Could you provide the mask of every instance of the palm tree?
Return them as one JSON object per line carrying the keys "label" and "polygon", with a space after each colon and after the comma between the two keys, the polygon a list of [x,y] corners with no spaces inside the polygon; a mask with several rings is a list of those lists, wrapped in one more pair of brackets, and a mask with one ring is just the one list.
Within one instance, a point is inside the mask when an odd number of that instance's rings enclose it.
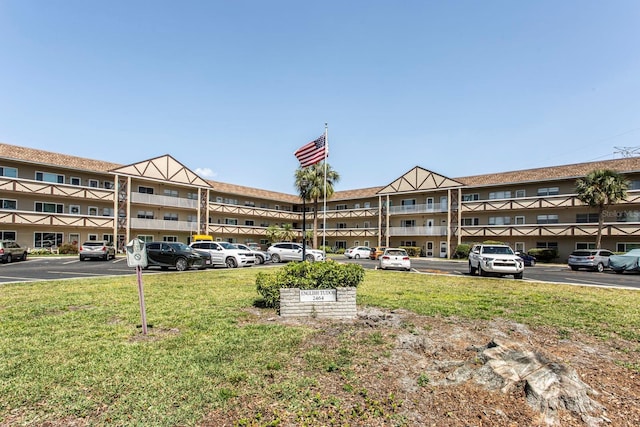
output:
{"label": "palm tree", "polygon": [[268,239],[272,244],[281,240],[281,230],[279,226],[275,225],[271,225],[267,227],[266,231],[266,235]]}
{"label": "palm tree", "polygon": [[613,170],[605,169],[599,169],[591,172],[584,177],[576,180],[576,188],[577,198],[589,206],[598,209],[598,229],[596,243],[596,248],[600,248],[604,218],[603,213],[608,206],[615,204],[621,200],[626,200],[629,183],[623,176]]}
{"label": "palm tree", "polygon": [[296,233],[294,232],[292,224],[288,223],[287,224],[283,224],[281,229],[280,232],[280,238],[284,241],[292,241]]}
{"label": "palm tree", "polygon": [[295,173],[295,186],[301,198],[313,202],[313,247],[317,249],[318,245],[317,239],[318,221],[318,203],[326,197],[327,201],[334,194],[334,184],[338,182],[340,178],[339,174],[335,171],[331,169],[330,165],[326,163],[326,196],[325,193],[325,163],[317,163],[313,165],[305,168],[298,168]]}

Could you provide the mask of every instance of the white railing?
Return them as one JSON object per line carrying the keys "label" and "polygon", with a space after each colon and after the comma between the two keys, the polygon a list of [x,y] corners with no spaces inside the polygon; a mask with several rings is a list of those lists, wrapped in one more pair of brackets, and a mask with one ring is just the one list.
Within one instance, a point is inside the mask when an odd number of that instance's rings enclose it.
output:
{"label": "white railing", "polygon": [[425,226],[420,227],[389,227],[388,232],[389,236],[443,236],[447,235],[447,226],[433,226],[429,227]]}
{"label": "white railing", "polygon": [[171,207],[198,209],[198,200],[175,197],[134,192],[133,192],[131,194],[131,201],[135,203],[139,203],[151,205],[157,205]]}
{"label": "white railing", "polygon": [[425,213],[433,213],[448,212],[448,205],[439,203],[432,203],[428,204],[407,205],[401,206],[393,206],[389,207],[389,214],[407,214],[416,213],[420,214]]}
{"label": "white railing", "polygon": [[161,230],[180,231],[193,232],[198,230],[198,223],[187,221],[171,221],[156,219],[152,219],[132,218],[130,221],[131,228],[134,229]]}

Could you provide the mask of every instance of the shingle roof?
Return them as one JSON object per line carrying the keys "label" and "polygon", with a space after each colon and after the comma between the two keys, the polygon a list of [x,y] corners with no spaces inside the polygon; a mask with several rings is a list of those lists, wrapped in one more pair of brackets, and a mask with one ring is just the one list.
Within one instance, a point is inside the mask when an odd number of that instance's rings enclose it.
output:
{"label": "shingle roof", "polygon": [[572,164],[497,173],[454,178],[468,186],[477,186],[496,185],[512,183],[566,179],[582,177],[594,170],[599,169],[610,169],[619,172],[629,173],[634,172],[640,172],[640,157],[625,158]]}
{"label": "shingle roof", "polygon": [[119,164],[85,158],[35,149],[19,146],[0,143],[0,157],[19,160],[31,163],[43,164],[79,170],[98,172],[107,172],[112,169],[123,166]]}

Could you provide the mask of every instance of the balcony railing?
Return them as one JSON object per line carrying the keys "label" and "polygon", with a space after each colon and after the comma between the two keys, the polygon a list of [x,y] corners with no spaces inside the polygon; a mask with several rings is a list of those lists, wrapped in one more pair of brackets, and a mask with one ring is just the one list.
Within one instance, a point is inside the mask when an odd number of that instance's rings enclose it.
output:
{"label": "balcony railing", "polygon": [[186,221],[171,221],[156,219],[130,218],[130,228],[135,229],[158,230],[169,231],[198,232],[198,225],[196,222]]}
{"label": "balcony railing", "polygon": [[160,195],[132,192],[131,195],[131,202],[149,205],[157,205],[161,206],[194,209],[198,209],[199,205],[197,200],[184,198]]}
{"label": "balcony railing", "polygon": [[422,226],[419,227],[389,227],[388,232],[388,236],[447,236],[447,226],[432,226],[430,227]]}
{"label": "balcony railing", "polygon": [[401,206],[392,206],[388,209],[390,214],[410,214],[415,213],[419,214],[428,213],[442,213],[448,211],[448,205],[439,203],[432,203],[428,204],[407,205]]}

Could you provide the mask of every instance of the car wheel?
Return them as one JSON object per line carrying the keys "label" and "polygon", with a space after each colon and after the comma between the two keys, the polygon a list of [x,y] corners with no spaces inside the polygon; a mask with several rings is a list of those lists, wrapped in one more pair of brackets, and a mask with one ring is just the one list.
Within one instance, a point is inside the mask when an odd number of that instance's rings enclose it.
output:
{"label": "car wheel", "polygon": [[603,263],[598,263],[598,265],[596,267],[596,271],[598,272],[602,272],[604,271],[604,267]]}
{"label": "car wheel", "polygon": [[573,271],[577,271],[578,269],[578,267],[576,266],[570,266],[570,267]]}
{"label": "car wheel", "polygon": [[614,270],[616,274],[622,274],[624,270]]}
{"label": "car wheel", "polygon": [[271,261],[274,263],[279,263],[280,261],[280,256],[277,254],[273,254],[271,257]]}
{"label": "car wheel", "polygon": [[305,260],[310,262],[314,262],[315,260],[314,256],[312,255],[306,255]]}
{"label": "car wheel", "polygon": [[359,253],[358,255],[357,253],[354,257],[355,259],[359,259],[360,257]]}
{"label": "car wheel", "polygon": [[86,259],[81,255],[80,254],[79,259],[80,261],[84,261]]}
{"label": "car wheel", "polygon": [[258,255],[255,256],[257,264],[264,264],[264,258],[262,256]]}
{"label": "car wheel", "polygon": [[187,260],[184,258],[178,258],[176,261],[175,266],[178,271],[183,271],[187,269],[188,265]]}
{"label": "car wheel", "polygon": [[12,261],[12,255],[10,254],[8,254],[6,258],[6,263],[11,263]]}
{"label": "car wheel", "polygon": [[478,275],[481,276],[485,276],[486,274],[486,273],[479,264],[478,266]]}
{"label": "car wheel", "polygon": [[530,265],[532,267],[534,267],[536,263],[536,262],[535,260],[531,260]]}
{"label": "car wheel", "polygon": [[238,267],[238,263],[236,262],[235,258],[231,257],[228,257],[225,261],[225,265],[229,268],[236,268]]}
{"label": "car wheel", "polygon": [[27,252],[24,252],[22,255],[20,260],[23,261],[27,260]]}
{"label": "car wheel", "polygon": [[469,275],[473,275],[472,276],[476,274],[476,268],[473,267],[470,261],[469,264]]}
{"label": "car wheel", "polygon": [[523,277],[523,273],[521,272],[522,273],[514,274],[514,278],[517,279],[522,279]]}

